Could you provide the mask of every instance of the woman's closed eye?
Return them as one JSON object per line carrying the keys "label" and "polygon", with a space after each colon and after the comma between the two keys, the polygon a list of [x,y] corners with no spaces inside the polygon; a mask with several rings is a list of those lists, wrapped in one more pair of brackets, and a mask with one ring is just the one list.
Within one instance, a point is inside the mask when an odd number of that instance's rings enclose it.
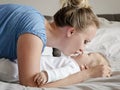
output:
{"label": "woman's closed eye", "polygon": [[89,40],[84,40],[84,44],[86,44],[90,42]]}

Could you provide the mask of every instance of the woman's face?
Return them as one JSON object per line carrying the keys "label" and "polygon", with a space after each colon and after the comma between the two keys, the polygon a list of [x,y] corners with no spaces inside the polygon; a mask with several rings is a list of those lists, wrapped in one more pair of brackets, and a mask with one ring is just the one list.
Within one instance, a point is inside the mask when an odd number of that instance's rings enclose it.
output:
{"label": "woman's face", "polygon": [[63,44],[64,47],[63,48],[62,52],[66,55],[76,54],[78,50],[79,51],[82,51],[83,52],[85,45],[92,40],[96,33],[97,27],[92,25],[88,27],[86,31],[82,32],[77,32],[77,31],[70,37],[65,39],[62,44]]}

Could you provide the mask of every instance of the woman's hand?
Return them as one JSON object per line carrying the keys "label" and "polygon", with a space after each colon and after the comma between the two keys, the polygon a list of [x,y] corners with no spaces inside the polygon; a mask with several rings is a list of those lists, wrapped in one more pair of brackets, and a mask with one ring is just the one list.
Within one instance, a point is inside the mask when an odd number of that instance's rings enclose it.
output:
{"label": "woman's hand", "polygon": [[92,67],[88,69],[87,70],[88,73],[91,78],[102,77],[110,77],[111,75],[111,68],[109,66],[105,65],[98,65],[94,67]]}

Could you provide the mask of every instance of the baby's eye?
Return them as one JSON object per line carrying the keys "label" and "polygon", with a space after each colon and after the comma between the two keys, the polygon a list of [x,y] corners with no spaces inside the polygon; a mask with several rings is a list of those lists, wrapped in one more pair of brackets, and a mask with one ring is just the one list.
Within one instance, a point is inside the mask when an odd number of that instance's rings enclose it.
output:
{"label": "baby's eye", "polygon": [[88,53],[89,56],[91,53]]}

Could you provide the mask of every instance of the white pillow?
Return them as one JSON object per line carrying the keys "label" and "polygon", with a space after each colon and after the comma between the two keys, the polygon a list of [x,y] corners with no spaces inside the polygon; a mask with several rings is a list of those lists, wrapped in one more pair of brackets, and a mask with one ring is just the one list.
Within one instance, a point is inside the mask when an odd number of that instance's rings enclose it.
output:
{"label": "white pillow", "polygon": [[120,22],[116,21],[110,21],[104,18],[100,17],[98,17],[98,19],[100,23],[100,29],[105,28],[116,27],[120,27]]}
{"label": "white pillow", "polygon": [[100,28],[97,32],[96,37],[86,46],[86,50],[90,52],[100,52],[104,54],[109,60],[111,64],[112,69],[115,70],[120,70],[120,22],[117,22],[107,23],[107,21],[104,21],[108,24],[107,25],[106,27],[105,24],[104,25],[105,27],[100,27]]}
{"label": "white pillow", "polygon": [[10,61],[10,60],[3,58],[1,59],[0,60],[0,80],[8,82],[17,82],[18,80],[18,65],[15,63]]}

